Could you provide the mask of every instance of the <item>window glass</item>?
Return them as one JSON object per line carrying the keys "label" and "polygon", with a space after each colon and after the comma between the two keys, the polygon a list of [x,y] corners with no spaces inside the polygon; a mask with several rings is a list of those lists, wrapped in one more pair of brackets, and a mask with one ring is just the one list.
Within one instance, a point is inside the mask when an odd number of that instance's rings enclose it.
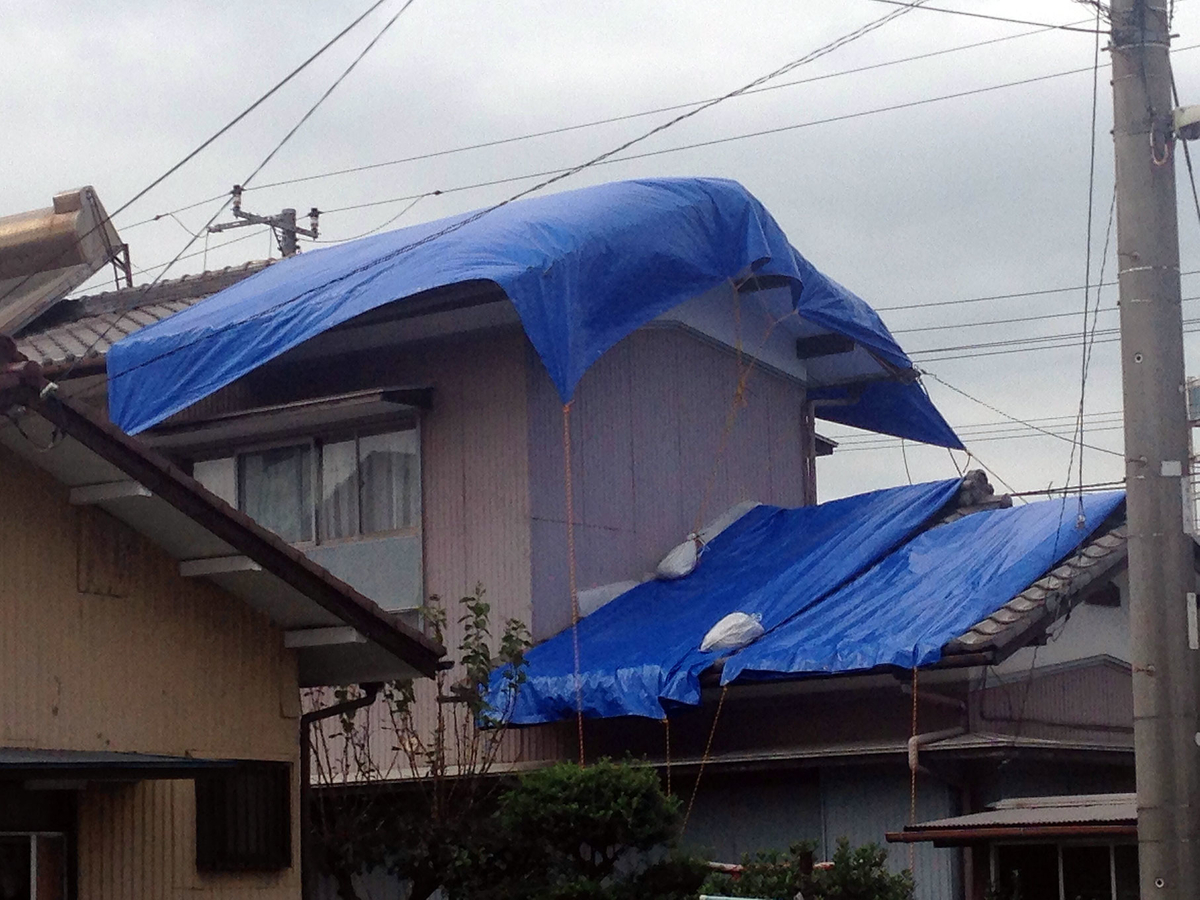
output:
{"label": "window glass", "polygon": [[193,475],[195,479],[216,495],[231,505],[236,505],[236,484],[237,478],[235,460],[231,457],[198,461],[193,464]]}
{"label": "window glass", "polygon": [[350,537],[359,534],[359,478],[356,441],[352,440],[323,444],[321,451],[322,481],[322,494],[319,507],[319,533],[322,540]]}
{"label": "window glass", "polygon": [[359,441],[359,461],[361,484],[362,532],[366,534],[416,527],[420,520],[420,492],[418,436],[414,430],[361,437]]}
{"label": "window glass", "polygon": [[1080,846],[1064,845],[1062,852],[1063,884],[1064,896],[1070,900],[1112,900],[1112,875],[1110,867],[1110,848],[1106,846]]}
{"label": "window glass", "polygon": [[1138,845],[1118,845],[1114,849],[1116,876],[1116,895],[1115,900],[1138,900],[1139,892]]}
{"label": "window glass", "polygon": [[1002,897],[1017,897],[1041,900],[1055,900],[1059,895],[1058,862],[1058,847],[1052,844],[1002,846],[997,847],[997,894]]}
{"label": "window glass", "polygon": [[259,523],[288,541],[309,541],[313,539],[313,472],[312,449],[310,445],[297,445],[244,454],[238,458],[238,494],[241,509]]}
{"label": "window glass", "polygon": [[66,863],[65,840],[61,835],[49,835],[39,834],[36,838],[36,881],[37,887],[36,896],[37,900],[64,900],[66,893]]}
{"label": "window glass", "polygon": [[26,836],[0,836],[0,900],[27,900],[31,895],[31,857],[30,838]]}

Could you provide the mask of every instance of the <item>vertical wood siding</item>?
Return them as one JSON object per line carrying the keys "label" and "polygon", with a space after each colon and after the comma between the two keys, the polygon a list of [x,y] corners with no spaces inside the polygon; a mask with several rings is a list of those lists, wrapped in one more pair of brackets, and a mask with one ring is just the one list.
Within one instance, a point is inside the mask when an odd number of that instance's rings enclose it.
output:
{"label": "vertical wood siding", "polygon": [[[0,449],[0,687],[0,745],[52,749],[131,751],[222,758],[253,758],[297,762],[296,673],[294,655],[283,648],[282,633],[245,604],[206,582],[180,578],[177,561],[99,510],[70,507],[67,488]],[[299,884],[297,867],[267,878],[232,876],[213,882],[197,877],[194,862],[192,783],[186,782],[143,782],[84,790],[80,797],[79,828],[80,897],[105,898],[188,896],[296,896]],[[119,531],[120,558],[87,550],[80,543]],[[105,588],[103,593],[81,593],[90,583]],[[119,564],[119,573],[99,569]]]}
{"label": "vertical wood siding", "polygon": [[[616,581],[640,578],[653,570],[661,556],[693,530],[743,500],[795,506],[804,503],[803,388],[764,369],[752,372],[730,428],[726,431],[740,373],[735,355],[678,329],[644,329],[621,341],[592,367],[581,381],[570,411],[578,578],[580,590]],[[529,470],[534,635],[541,640],[570,625],[566,551],[561,400],[533,351],[528,352]]]}

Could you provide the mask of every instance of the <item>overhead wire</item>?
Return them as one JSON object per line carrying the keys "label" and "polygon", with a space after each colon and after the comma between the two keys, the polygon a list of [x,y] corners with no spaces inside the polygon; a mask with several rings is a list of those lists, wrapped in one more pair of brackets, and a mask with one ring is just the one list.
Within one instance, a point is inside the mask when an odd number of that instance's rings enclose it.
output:
{"label": "overhead wire", "polygon": [[[249,191],[264,191],[268,188],[302,184],[306,182],[362,173],[403,164],[500,146],[545,137],[628,121],[699,106],[712,98],[698,100],[641,110],[636,113],[628,113],[537,131],[506,138],[501,138],[439,150],[378,162],[302,175],[254,186]],[[1055,30],[1057,26],[1047,25],[1030,31],[1022,31],[1017,34],[1001,36],[917,54],[837,71],[775,84],[768,84],[746,91],[740,96],[745,97],[827,80],[928,59],[950,54],[1034,36]],[[148,218],[121,227],[126,230],[159,221],[173,212],[183,212],[224,197],[224,192]]]}
{"label": "overhead wire", "polygon": [[[317,99],[295,124],[241,183],[243,185],[250,183],[313,115],[333,92],[358,65],[402,15],[411,7],[415,0],[406,0],[397,12],[390,18],[336,79]],[[171,261],[167,263],[151,282],[149,286],[156,284],[182,257],[202,233],[208,233],[208,229],[217,219],[233,199],[232,193],[212,215],[199,232],[195,233]],[[117,317],[100,333],[84,353],[80,354],[62,377],[69,377],[72,371],[111,330],[117,321]]]}
{"label": "overhead wire", "polygon": [[[685,144],[639,154],[631,154],[591,163],[597,166],[609,166],[613,164],[703,148],[709,146],[764,136],[811,127],[862,118],[866,116],[892,112],[905,109],[982,94],[992,91],[1008,89],[1052,79],[1065,77],[1092,71],[1090,66],[1061,72],[1055,72],[1031,78],[1022,79],[995,85],[933,97],[927,97],[921,100],[868,109],[855,113],[832,116],[764,130],[744,133],[690,144]],[[350,174],[370,169],[468,150],[477,149],[493,143],[488,142],[484,144],[466,146],[442,151],[435,151],[430,154],[403,158],[382,163],[374,163],[369,166],[335,170],[331,172],[274,182],[269,185],[261,185],[255,190],[263,190],[267,187],[284,185],[312,179],[343,174]],[[439,188],[439,192],[444,194],[457,193],[542,178],[570,172],[570,168],[542,169],[540,171],[519,175],[511,175],[500,178],[472,182],[468,184]],[[341,206],[335,208],[322,210],[322,215],[333,215],[355,210],[368,209],[377,206],[406,202],[416,197],[426,196],[433,191],[418,192],[400,196]],[[178,208],[175,212],[185,211],[221,198],[225,194],[216,195]],[[127,229],[160,220],[168,214],[164,213],[124,227]],[[509,143],[529,137],[541,137],[541,131],[527,136],[501,139],[494,143]],[[685,108],[701,109],[704,105],[693,107],[691,103],[661,108],[665,110]],[[650,110],[646,113],[637,113],[626,116],[617,116],[612,121],[652,114],[655,110]],[[1199,46],[1199,43],[1192,46],[1177,48],[1174,53],[1182,53]],[[575,126],[565,126],[562,130],[574,130]],[[598,120],[594,124],[605,124],[608,120]],[[787,86],[791,84],[803,84],[803,82],[787,83],[779,86]],[[751,94],[758,91],[751,90],[738,95]],[[593,124],[585,124],[577,127],[588,127]],[[558,129],[545,133],[558,133]],[[1038,34],[1038,32],[1026,32],[1026,34]]]}
{"label": "overhead wire", "polygon": [[[1092,259],[1093,220],[1094,216],[1096,168],[1100,56],[1101,47],[1100,36],[1101,9],[1097,5],[1095,16],[1096,30],[1093,61],[1090,136],[1090,148],[1086,224],[1085,257],[1085,278],[1083,295],[1079,397],[1076,423],[1068,459],[1065,483],[1069,486],[1077,452],[1079,461],[1079,489],[1076,526],[1082,528],[1086,523],[1082,486],[1084,474],[1084,417],[1088,371],[1088,329]],[[1051,557],[1056,560],[1068,496],[1064,493]],[[1097,293],[1097,308],[1099,303],[1099,287]]]}
{"label": "overhead wire", "polygon": [[[293,69],[282,79],[211,136],[203,141],[194,149],[122,204],[112,213],[106,215],[79,239],[82,240],[96,231],[107,226],[110,222],[165,181],[254,111],[338,42],[387,0],[377,0],[373,4],[305,60]],[[2,301],[25,285],[33,275],[29,275],[17,283],[0,297]],[[211,201],[206,200],[193,205],[202,205]]]}
{"label": "overhead wire", "polygon": [[900,0],[873,0],[876,2],[901,7],[905,7],[927,11],[1014,24],[1027,25],[1036,25],[1044,28],[1081,33],[1092,34],[1093,30],[1066,24],[1058,25],[976,12],[942,7],[926,6]]}
{"label": "overhead wire", "polygon": [[[453,221],[440,229],[393,250],[368,264],[375,265],[393,259],[459,230],[508,205],[582,171],[603,163],[613,156],[700,113],[705,110],[818,59],[882,27],[912,10],[909,6],[876,19],[713,100],[674,117],[619,145],[569,169],[560,172],[503,200]],[[318,287],[300,293],[256,314],[261,316],[301,300]],[[156,354],[138,362],[133,368],[114,374],[110,378],[127,377],[137,370],[157,361],[163,354]],[[208,331],[200,340],[212,339],[234,325],[230,324]]]}
{"label": "overhead wire", "polygon": [[[973,402],[986,408],[1006,419],[1051,437],[1067,441],[1071,440],[1044,428],[1039,427],[1028,420],[1014,416],[995,406],[959,388],[932,372],[922,371],[923,376],[928,377],[954,392]],[[1121,453],[1096,446],[1089,445],[1090,448],[1102,453],[1123,457]]]}

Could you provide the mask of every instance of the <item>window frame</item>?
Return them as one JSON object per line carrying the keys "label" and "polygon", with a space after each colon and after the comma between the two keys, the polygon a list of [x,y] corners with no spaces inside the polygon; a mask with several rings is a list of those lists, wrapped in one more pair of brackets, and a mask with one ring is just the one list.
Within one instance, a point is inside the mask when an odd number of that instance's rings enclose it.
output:
{"label": "window frame", "polygon": [[[198,775],[194,781],[195,864],[197,872],[206,875],[255,872],[272,873],[294,868],[295,862],[293,831],[295,824],[295,768],[291,762],[259,760],[240,760],[230,769],[220,769]],[[237,849],[220,845],[216,833],[228,828],[230,815],[244,814],[238,827],[248,830],[261,825],[263,819],[271,819],[278,829],[264,838],[264,847]],[[259,809],[251,810],[248,805],[231,813],[229,805],[237,802],[235,791],[247,783],[235,780],[253,774],[262,775],[263,781],[256,789],[273,794],[266,800],[279,802],[279,807],[272,810]],[[206,814],[213,817],[211,821],[201,821]],[[217,796],[224,789],[224,796]]]}
{"label": "window frame", "polygon": [[[221,452],[210,452],[194,458],[191,463],[216,460],[231,459],[233,464],[234,497],[229,505],[245,513],[242,501],[241,457],[270,450],[307,445],[310,449],[312,496],[310,512],[312,540],[289,542],[300,548],[332,546],[366,540],[373,540],[390,537],[409,537],[418,538],[422,537],[425,508],[424,488],[425,484],[422,418],[416,411],[403,414],[389,421],[357,425],[352,423],[330,428],[305,436],[282,437],[249,443]],[[361,532],[362,514],[361,495],[359,499],[359,533],[347,537],[325,538],[320,527],[320,505],[324,490],[323,445],[353,440],[355,444],[355,462],[360,493],[362,488],[359,448],[362,438],[410,431],[414,434],[417,451],[417,513],[414,524],[400,528],[365,533]]]}

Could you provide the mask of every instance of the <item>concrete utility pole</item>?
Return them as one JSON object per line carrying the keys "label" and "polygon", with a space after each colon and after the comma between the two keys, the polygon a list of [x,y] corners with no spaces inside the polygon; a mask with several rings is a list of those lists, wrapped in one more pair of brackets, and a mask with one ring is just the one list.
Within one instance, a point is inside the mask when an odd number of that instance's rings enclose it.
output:
{"label": "concrete utility pole", "polygon": [[1185,517],[1189,448],[1186,406],[1174,160],[1174,135],[1167,0],[1113,0],[1111,7],[1121,337],[1129,543],[1129,568],[1141,900],[1194,900],[1200,893],[1200,729],[1196,706],[1200,637],[1197,632],[1193,545]]}

